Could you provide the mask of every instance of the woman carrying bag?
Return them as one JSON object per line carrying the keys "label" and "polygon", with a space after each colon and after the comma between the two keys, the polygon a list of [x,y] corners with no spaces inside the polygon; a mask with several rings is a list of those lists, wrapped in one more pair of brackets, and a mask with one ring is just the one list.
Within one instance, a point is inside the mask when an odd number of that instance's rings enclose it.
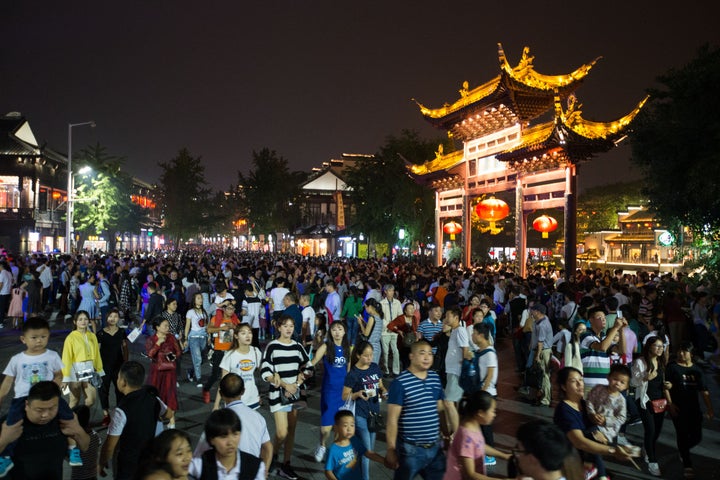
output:
{"label": "woman carrying bag", "polygon": [[655,476],[662,476],[656,457],[656,443],[662,430],[666,409],[671,402],[670,395],[671,383],[665,380],[665,366],[664,343],[661,338],[654,336],[647,339],[643,348],[642,357],[637,358],[633,363],[631,385],[636,388],[635,395],[644,429],[644,442],[645,456],[649,472]]}
{"label": "woman carrying bag", "polygon": [[105,375],[97,338],[95,334],[89,330],[90,319],[87,311],[79,310],[73,319],[75,329],[69,333],[64,342],[62,355],[63,367],[63,386],[67,385],[70,391],[69,406],[73,408],[79,404],[83,394],[85,394],[85,405],[92,406],[97,396],[96,386],[99,386],[100,377]]}
{"label": "woman carrying bag", "polygon": [[[170,330],[169,320],[157,316],[154,322],[155,334],[148,338],[145,345],[147,354],[151,361],[150,371],[147,383],[157,388],[161,399],[173,413],[178,411],[176,362],[180,360],[181,350],[180,345]],[[168,424],[168,428],[175,428],[175,418],[174,413]]]}

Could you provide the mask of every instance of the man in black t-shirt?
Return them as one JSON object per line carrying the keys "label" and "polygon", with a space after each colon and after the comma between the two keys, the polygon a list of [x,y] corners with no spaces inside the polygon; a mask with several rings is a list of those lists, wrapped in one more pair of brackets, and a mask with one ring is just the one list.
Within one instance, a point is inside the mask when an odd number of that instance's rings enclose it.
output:
{"label": "man in black t-shirt", "polygon": [[25,416],[23,421],[9,426],[4,422],[0,434],[0,451],[4,450],[10,443],[17,441],[12,458],[14,466],[10,472],[10,478],[28,480],[62,480],[63,462],[67,452],[67,437],[74,439],[82,452],[89,447],[90,437],[80,426],[76,416],[71,420],[59,420],[58,415],[58,408],[61,391],[56,383],[49,381],[42,381],[32,386],[29,391],[25,408]]}

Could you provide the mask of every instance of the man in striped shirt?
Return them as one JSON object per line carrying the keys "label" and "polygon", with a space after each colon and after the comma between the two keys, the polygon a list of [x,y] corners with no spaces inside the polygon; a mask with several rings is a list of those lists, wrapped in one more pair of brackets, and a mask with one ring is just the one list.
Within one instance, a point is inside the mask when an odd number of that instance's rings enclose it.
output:
{"label": "man in striped shirt", "polygon": [[604,311],[600,306],[588,310],[588,318],[592,327],[581,340],[580,349],[583,367],[585,395],[596,385],[607,385],[611,362],[610,356],[607,352],[611,346],[618,342],[618,352],[625,352],[625,343],[624,336],[621,331],[627,324],[624,318],[617,319],[613,327],[607,330],[607,335],[602,335],[606,328],[606,320]]}
{"label": "man in striped shirt", "polygon": [[443,477],[446,463],[440,440],[440,412],[445,409],[445,399],[439,376],[429,369],[434,361],[430,343],[421,339],[412,345],[410,355],[410,366],[397,377],[390,386],[386,432],[387,447],[386,466],[395,470],[394,480],[413,480],[417,474],[426,480],[439,480]]}

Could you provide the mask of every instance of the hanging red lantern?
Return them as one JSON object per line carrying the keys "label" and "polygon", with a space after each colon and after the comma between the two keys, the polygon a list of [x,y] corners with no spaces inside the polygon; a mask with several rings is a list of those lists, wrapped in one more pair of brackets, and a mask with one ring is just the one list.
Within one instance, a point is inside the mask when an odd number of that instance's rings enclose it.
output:
{"label": "hanging red lantern", "polygon": [[552,217],[546,215],[542,215],[533,221],[533,229],[537,231],[542,233],[542,238],[548,238],[548,233],[553,231],[557,229],[558,225],[557,220]]}
{"label": "hanging red lantern", "polygon": [[455,235],[461,233],[463,229],[461,225],[454,221],[450,221],[443,226],[443,230],[445,233],[450,235],[450,239],[454,241],[455,239]]}
{"label": "hanging red lantern", "polygon": [[482,220],[489,221],[491,230],[495,228],[495,222],[502,220],[508,216],[510,212],[510,209],[507,203],[494,197],[490,197],[482,201],[476,205],[475,210],[476,213]]}

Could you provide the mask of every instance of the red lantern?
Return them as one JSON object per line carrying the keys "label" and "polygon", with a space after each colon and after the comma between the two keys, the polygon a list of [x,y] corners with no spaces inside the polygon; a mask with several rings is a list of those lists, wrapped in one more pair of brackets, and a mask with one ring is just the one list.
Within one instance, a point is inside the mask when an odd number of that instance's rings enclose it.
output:
{"label": "red lantern", "polygon": [[450,234],[450,239],[454,241],[455,239],[455,235],[461,233],[463,229],[461,225],[454,221],[450,221],[443,226],[443,230],[446,234]]}
{"label": "red lantern", "polygon": [[508,204],[502,200],[498,199],[494,197],[490,197],[477,204],[475,208],[476,213],[481,219],[489,222],[491,230],[495,228],[495,222],[502,220],[508,216],[510,211]]}
{"label": "red lantern", "polygon": [[558,225],[557,220],[552,217],[546,215],[542,215],[533,221],[533,229],[539,232],[542,232],[542,238],[548,238],[548,233],[553,231],[557,229]]}

